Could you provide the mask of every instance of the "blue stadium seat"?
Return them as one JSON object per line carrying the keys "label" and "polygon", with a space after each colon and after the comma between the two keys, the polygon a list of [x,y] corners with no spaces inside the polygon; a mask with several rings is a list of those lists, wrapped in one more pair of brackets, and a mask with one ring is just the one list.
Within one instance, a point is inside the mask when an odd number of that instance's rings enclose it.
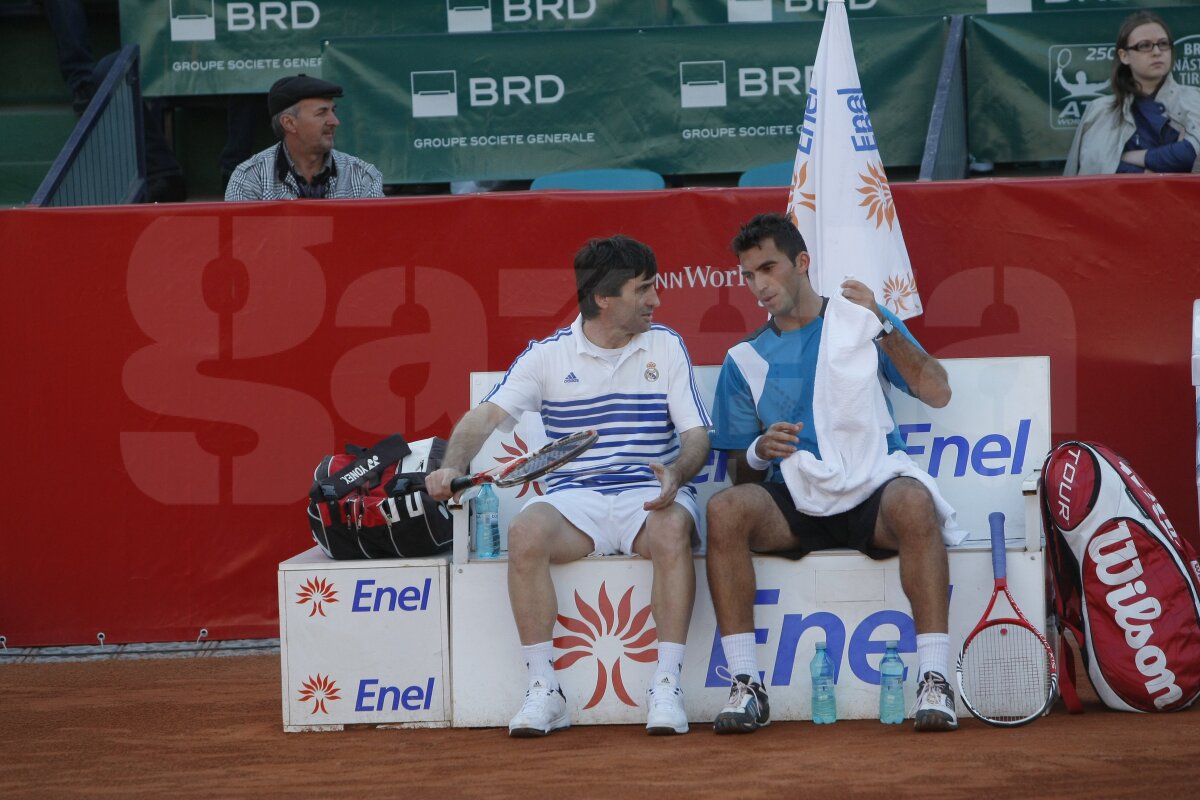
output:
{"label": "blue stadium seat", "polygon": [[759,187],[790,186],[792,181],[794,161],[784,161],[756,167],[746,171],[739,177],[738,187]]}
{"label": "blue stadium seat", "polygon": [[531,190],[556,189],[597,190],[643,190],[662,189],[666,186],[663,177],[655,172],[643,169],[627,168],[612,168],[563,172],[544,175],[534,179],[531,185]]}

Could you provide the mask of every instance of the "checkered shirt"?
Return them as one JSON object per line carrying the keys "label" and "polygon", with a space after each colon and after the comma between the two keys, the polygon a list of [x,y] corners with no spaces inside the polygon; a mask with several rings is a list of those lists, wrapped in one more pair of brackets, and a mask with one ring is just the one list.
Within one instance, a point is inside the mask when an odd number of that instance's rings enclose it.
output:
{"label": "checkered shirt", "polygon": [[[302,195],[294,177],[289,170],[281,170],[277,167],[282,156],[285,164],[290,162],[282,151],[283,143],[281,142],[251,157],[238,166],[230,178],[225,195],[225,201],[298,199]],[[348,154],[333,149],[330,153],[334,172],[330,179],[326,199],[340,198],[383,197],[382,173],[371,164]]]}

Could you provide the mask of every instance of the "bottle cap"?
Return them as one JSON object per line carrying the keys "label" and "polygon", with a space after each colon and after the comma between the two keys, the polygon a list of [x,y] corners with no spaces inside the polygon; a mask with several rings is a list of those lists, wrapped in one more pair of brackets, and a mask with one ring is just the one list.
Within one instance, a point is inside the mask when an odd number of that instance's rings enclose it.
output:
{"label": "bottle cap", "polygon": [[826,641],[822,640],[816,643],[816,649],[821,650],[826,648]]}
{"label": "bottle cap", "polygon": [[893,649],[898,649],[899,641],[886,641],[886,648]]}

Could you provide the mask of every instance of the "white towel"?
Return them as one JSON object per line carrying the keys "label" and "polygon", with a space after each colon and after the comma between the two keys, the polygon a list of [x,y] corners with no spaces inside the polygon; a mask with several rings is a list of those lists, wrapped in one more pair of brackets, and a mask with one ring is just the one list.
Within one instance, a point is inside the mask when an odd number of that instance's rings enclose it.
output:
{"label": "white towel", "polygon": [[886,437],[894,425],[886,404],[878,372],[878,358],[873,339],[882,327],[875,313],[842,297],[836,290],[827,306],[821,334],[820,353],[815,375],[813,409],[815,433],[822,458],[801,449],[781,462],[781,471],[798,511],[815,516],[830,516],[856,507],[891,477],[907,476],[919,480],[932,495],[946,545],[959,544],[967,533],[957,528],[954,509],[943,499],[933,479],[901,451],[887,454]]}

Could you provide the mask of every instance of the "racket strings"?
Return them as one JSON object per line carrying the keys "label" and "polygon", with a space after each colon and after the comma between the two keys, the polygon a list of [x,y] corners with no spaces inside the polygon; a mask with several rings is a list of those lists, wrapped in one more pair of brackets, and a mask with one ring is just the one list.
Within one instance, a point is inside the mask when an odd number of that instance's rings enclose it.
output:
{"label": "racket strings", "polygon": [[1046,706],[1051,690],[1049,655],[1041,640],[1032,630],[1020,625],[1009,623],[993,623],[980,631],[972,638],[962,653],[962,688],[964,699],[980,716],[996,721],[1017,721],[1035,716]]}
{"label": "racket strings", "polygon": [[595,438],[587,436],[572,435],[551,443],[511,469],[502,474],[506,482],[519,482],[528,477],[535,477],[550,470],[557,464],[569,461],[574,456],[590,447]]}
{"label": "racket strings", "polygon": [[518,477],[521,475],[529,474],[544,468],[549,465],[553,464],[562,454],[571,448],[556,448],[551,450],[539,453],[532,456],[527,460],[518,466],[510,473],[511,477]]}

